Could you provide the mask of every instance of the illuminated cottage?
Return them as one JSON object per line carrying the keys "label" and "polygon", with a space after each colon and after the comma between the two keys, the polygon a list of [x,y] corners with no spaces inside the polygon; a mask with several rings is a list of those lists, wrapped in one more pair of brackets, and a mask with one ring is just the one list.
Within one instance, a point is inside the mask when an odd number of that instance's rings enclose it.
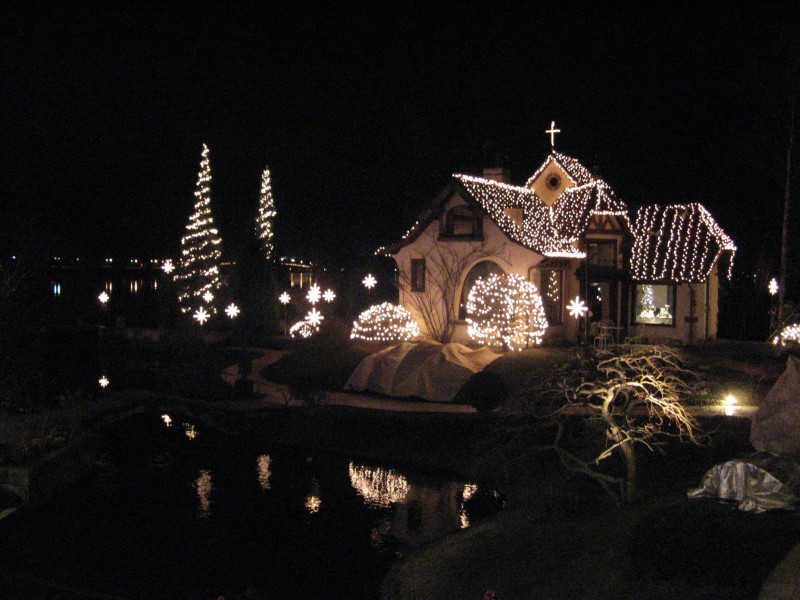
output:
{"label": "illuminated cottage", "polygon": [[469,342],[465,313],[467,295],[477,279],[499,271],[523,275],[539,287],[549,324],[544,341],[576,341],[579,337],[579,322],[568,314],[568,303],[575,298],[584,299],[590,310],[590,320],[611,319],[620,338],[637,335],[652,343],[693,343],[717,337],[718,277],[729,275],[736,246],[701,204],[650,206],[639,209],[632,221],[626,204],[620,200],[606,182],[592,174],[575,159],[554,151],[522,187],[507,184],[507,173],[501,169],[486,169],[482,177],[455,175],[399,243],[378,252],[393,257],[399,269],[400,303],[412,312],[422,328],[434,339]]}

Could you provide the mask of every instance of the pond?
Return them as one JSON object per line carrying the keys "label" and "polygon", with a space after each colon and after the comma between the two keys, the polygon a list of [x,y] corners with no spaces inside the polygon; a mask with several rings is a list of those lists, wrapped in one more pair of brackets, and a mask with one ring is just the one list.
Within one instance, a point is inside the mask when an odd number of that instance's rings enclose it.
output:
{"label": "pond", "polygon": [[231,598],[252,584],[268,598],[377,598],[380,582],[397,556],[427,542],[470,525],[502,507],[502,497],[489,488],[435,474],[424,474],[273,445],[251,437],[226,437],[175,415],[150,414],[135,417],[110,427],[100,445],[100,463],[95,475],[58,497],[0,521],[0,561],[10,569],[40,579],[123,598]]}

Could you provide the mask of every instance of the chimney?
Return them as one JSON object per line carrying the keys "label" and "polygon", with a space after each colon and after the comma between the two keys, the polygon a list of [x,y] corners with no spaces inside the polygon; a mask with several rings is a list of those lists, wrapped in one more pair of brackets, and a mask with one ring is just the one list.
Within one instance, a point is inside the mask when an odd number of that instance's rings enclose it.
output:
{"label": "chimney", "polygon": [[500,167],[485,167],[483,170],[483,178],[507,184],[510,183],[510,174],[508,170],[504,168]]}

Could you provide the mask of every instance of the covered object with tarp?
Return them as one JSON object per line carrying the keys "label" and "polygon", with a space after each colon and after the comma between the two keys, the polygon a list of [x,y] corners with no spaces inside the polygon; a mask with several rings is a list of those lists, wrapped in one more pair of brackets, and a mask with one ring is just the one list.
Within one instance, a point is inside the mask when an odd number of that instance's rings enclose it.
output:
{"label": "covered object with tarp", "polygon": [[738,508],[744,511],[755,512],[763,512],[773,509],[790,509],[795,507],[800,497],[800,465],[792,460],[761,452],[746,458],[732,460],[716,465],[705,474],[698,488],[688,491],[689,498],[715,498],[738,502]]}
{"label": "covered object with tarp", "polygon": [[480,371],[500,355],[487,348],[473,350],[459,343],[440,344],[433,342],[422,342],[416,343],[404,342],[363,358],[348,380],[344,388],[359,391],[368,391],[395,397],[414,397],[437,402],[451,402],[462,385],[475,373]]}
{"label": "covered object with tarp", "polygon": [[769,452],[778,456],[800,458],[800,358],[789,355],[785,369],[760,405],[753,419],[750,436],[750,442],[757,451]]}

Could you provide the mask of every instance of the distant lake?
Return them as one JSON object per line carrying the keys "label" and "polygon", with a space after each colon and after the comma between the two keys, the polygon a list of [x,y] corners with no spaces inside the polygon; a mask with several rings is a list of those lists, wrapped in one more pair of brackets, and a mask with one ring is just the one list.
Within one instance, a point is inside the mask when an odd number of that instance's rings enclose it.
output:
{"label": "distant lake", "polygon": [[268,598],[376,598],[381,580],[398,554],[468,526],[499,509],[503,501],[490,488],[438,474],[416,472],[373,463],[277,446],[256,437],[227,437],[203,428],[176,414],[136,416],[109,429],[100,447],[103,463],[89,480],[47,502],[0,521],[0,550],[6,567],[39,578],[125,598],[178,598],[215,599],[219,593],[231,598],[253,583]]}

